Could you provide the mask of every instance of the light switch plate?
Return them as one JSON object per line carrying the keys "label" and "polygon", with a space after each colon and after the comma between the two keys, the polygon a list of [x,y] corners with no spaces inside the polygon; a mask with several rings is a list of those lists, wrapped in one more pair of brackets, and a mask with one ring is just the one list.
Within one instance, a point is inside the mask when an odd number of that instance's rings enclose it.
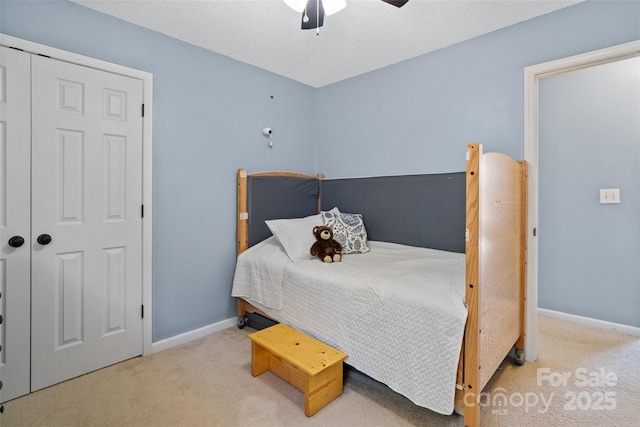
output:
{"label": "light switch plate", "polygon": [[600,189],[600,204],[616,204],[620,203],[620,189],[616,188],[617,189]]}

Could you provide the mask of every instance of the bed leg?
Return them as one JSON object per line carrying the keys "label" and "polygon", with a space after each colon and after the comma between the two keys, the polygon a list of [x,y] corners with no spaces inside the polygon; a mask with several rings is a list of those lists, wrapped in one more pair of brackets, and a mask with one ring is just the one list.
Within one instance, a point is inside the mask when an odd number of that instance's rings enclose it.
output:
{"label": "bed leg", "polygon": [[514,364],[517,366],[523,366],[525,362],[525,354],[524,349],[515,348]]}
{"label": "bed leg", "polygon": [[246,321],[244,315],[242,316],[238,316],[238,325],[237,325],[239,329],[243,329],[245,327]]}
{"label": "bed leg", "polygon": [[[474,404],[469,405],[465,404],[463,420],[465,427],[478,427],[480,424],[480,408],[476,402],[472,403]],[[476,399],[475,394],[472,394],[473,398]]]}
{"label": "bed leg", "polygon": [[237,308],[238,328],[241,329],[245,327],[246,323],[246,318],[245,316],[246,312],[246,308],[244,302],[241,298],[237,298],[236,303]]}

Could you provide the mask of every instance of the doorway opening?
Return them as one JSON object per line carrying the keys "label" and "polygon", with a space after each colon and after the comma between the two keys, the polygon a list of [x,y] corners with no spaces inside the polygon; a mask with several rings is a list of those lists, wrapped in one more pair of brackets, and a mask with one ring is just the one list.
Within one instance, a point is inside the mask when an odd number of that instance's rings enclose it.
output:
{"label": "doorway opening", "polygon": [[539,134],[539,86],[540,80],[582,69],[638,56],[640,55],[640,40],[620,45],[532,66],[525,68],[525,159],[529,164],[528,187],[528,204],[527,221],[529,228],[527,235],[527,245],[528,249],[527,260],[526,345],[526,361],[533,361],[537,359],[537,326],[538,304],[538,251],[537,230],[539,223],[538,207],[539,199],[539,158],[538,154]]}

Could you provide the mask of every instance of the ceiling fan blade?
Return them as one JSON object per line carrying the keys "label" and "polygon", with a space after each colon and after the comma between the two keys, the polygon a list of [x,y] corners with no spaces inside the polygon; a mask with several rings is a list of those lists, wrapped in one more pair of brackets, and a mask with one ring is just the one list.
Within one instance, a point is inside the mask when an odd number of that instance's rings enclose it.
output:
{"label": "ceiling fan blade", "polygon": [[323,26],[324,16],[325,15],[322,0],[308,0],[307,5],[305,9],[302,13],[302,22],[301,29],[311,29],[318,28]]}
{"label": "ceiling fan blade", "polygon": [[407,0],[381,0],[389,4],[393,5],[397,7],[401,7],[407,3],[409,1]]}

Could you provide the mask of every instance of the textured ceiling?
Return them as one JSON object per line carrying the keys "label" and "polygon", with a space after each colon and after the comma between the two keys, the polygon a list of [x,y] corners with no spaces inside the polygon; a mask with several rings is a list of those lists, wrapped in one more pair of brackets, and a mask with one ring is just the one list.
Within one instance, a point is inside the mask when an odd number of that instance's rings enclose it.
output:
{"label": "textured ceiling", "polygon": [[411,0],[400,9],[378,0],[347,0],[347,8],[326,18],[318,36],[315,30],[300,30],[301,15],[289,8],[282,0],[210,0],[206,1],[178,0],[71,0],[76,3],[261,68],[315,87],[319,87],[417,56],[441,48],[578,3],[583,0],[563,1],[521,0]]}

